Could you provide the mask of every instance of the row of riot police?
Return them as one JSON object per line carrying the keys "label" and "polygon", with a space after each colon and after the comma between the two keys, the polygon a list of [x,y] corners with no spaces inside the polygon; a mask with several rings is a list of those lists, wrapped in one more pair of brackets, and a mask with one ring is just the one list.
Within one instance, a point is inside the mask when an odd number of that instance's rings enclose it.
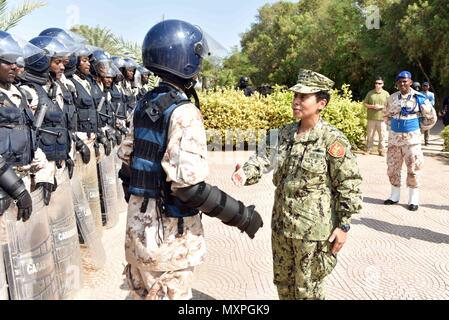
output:
{"label": "row of riot police", "polygon": [[45,30],[28,42],[5,32],[0,33],[0,300],[70,299],[75,296],[82,283],[82,259],[95,268],[102,268],[105,262],[105,252],[101,240],[103,227],[110,228],[117,224],[120,212],[125,211],[122,186],[118,184],[118,174],[121,164],[115,157],[114,148],[118,147],[127,131],[128,119],[139,99],[146,94],[149,71],[128,58],[112,57],[101,49],[87,45],[76,35],[58,28]]}
{"label": "row of riot police", "polygon": [[[97,269],[104,267],[105,252],[101,239],[103,228],[115,227],[121,211],[125,211],[123,197],[128,202],[125,253],[128,264],[124,271],[130,291],[135,297],[146,299],[191,299],[194,268],[203,262],[206,251],[201,212],[253,237],[264,224],[254,206],[246,206],[223,191],[206,183],[208,171],[206,134],[195,84],[204,58],[210,54],[206,38],[199,27],[181,20],[165,20],[152,27],[143,41],[142,56],[145,68],[128,58],[112,57],[104,50],[87,45],[77,36],[58,28],[47,29],[28,42],[0,31],[0,299],[69,299],[74,297],[82,282],[82,267],[86,264]],[[118,185],[119,175],[124,187]]]}

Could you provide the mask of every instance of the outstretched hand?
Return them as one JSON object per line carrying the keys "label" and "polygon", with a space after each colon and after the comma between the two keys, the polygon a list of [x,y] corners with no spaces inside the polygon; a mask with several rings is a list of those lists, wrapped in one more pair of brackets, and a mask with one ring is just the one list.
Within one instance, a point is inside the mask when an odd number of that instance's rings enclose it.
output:
{"label": "outstretched hand", "polygon": [[231,178],[235,186],[239,187],[243,187],[245,184],[247,180],[247,178],[242,166],[239,164],[237,164],[236,167],[235,171]]}

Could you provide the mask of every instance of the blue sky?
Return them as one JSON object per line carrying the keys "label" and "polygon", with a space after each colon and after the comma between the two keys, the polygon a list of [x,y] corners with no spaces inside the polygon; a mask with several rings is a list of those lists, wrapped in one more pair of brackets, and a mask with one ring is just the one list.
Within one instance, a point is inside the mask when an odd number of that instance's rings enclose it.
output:
{"label": "blue sky", "polygon": [[[116,35],[121,35],[129,40],[141,43],[150,27],[163,19],[181,19],[200,26],[213,38],[227,49],[240,43],[240,34],[248,30],[256,20],[256,16],[260,7],[267,3],[278,2],[274,0],[237,0],[217,1],[195,0],[186,1],[176,0],[152,0],[148,1],[128,0],[47,0],[47,7],[39,9],[26,18],[16,27],[9,31],[28,40],[36,36],[43,30],[49,27],[55,27],[66,28],[75,23],[110,28]],[[24,0],[8,0],[9,8],[14,7]]]}

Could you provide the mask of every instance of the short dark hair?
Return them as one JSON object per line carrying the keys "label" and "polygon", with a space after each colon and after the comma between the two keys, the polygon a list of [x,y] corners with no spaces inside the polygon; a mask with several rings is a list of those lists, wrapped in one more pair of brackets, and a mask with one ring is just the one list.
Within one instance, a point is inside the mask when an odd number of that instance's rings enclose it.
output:
{"label": "short dark hair", "polygon": [[317,101],[318,102],[322,100],[326,100],[327,101],[326,106],[328,105],[331,99],[331,96],[329,92],[327,91],[322,91],[315,93],[315,94]]}
{"label": "short dark hair", "polygon": [[384,82],[384,80],[382,76],[376,76],[375,81],[380,81]]}

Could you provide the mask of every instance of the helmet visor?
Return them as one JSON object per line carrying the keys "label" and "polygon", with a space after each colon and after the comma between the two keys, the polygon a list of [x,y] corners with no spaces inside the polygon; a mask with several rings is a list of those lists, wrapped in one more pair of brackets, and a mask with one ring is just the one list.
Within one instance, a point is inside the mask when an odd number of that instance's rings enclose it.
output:
{"label": "helmet visor", "polygon": [[113,77],[117,77],[122,78],[123,76],[123,75],[117,66],[113,63],[112,62],[111,67],[112,69],[114,73],[113,72]]}
{"label": "helmet visor", "polygon": [[133,59],[127,58],[123,60],[126,62],[124,63],[126,63],[124,67],[127,69],[137,69],[139,66]]}
{"label": "helmet visor", "polygon": [[71,31],[67,31],[67,32],[74,41],[75,42],[81,44],[88,45],[88,40],[83,36],[79,34],[75,33]]}
{"label": "helmet visor", "polygon": [[0,59],[1,59],[9,63],[15,63],[19,66],[24,67],[24,60],[32,56],[43,52],[43,50],[23,39],[14,35],[10,35],[0,40]]}
{"label": "helmet visor", "polygon": [[0,59],[12,64],[12,63],[16,63],[19,58],[23,58],[23,51],[17,42],[13,38],[14,37],[10,36],[10,35],[2,39],[0,39]]}
{"label": "helmet visor", "polygon": [[75,53],[78,57],[88,57],[93,54],[93,52],[100,50],[100,48],[93,46],[85,44],[82,44]]}
{"label": "helmet visor", "polygon": [[125,68],[126,66],[126,62],[123,58],[119,57],[113,57],[113,62],[117,68]]}
{"label": "helmet visor", "polygon": [[124,80],[124,76],[117,65],[113,62],[112,64],[112,68],[114,71],[115,72],[114,77],[116,81],[116,82],[120,82]]}
{"label": "helmet visor", "polygon": [[116,72],[114,68],[113,69],[113,65],[112,61],[108,60],[101,60],[95,62],[94,65],[95,70],[100,77],[112,77],[112,78],[116,76]]}
{"label": "helmet visor", "polygon": [[146,68],[142,66],[140,66],[137,68],[137,72],[141,75],[148,75],[152,72]]}
{"label": "helmet visor", "polygon": [[[55,38],[71,51],[72,53],[79,49],[82,43],[76,40],[75,40],[73,32],[71,32],[56,28],[52,28],[54,29],[48,29],[41,32],[40,36]],[[78,38],[80,37],[75,37]]]}
{"label": "helmet visor", "polygon": [[69,48],[56,38],[51,37],[47,36],[40,36],[32,39],[30,42],[38,47],[43,49],[45,51],[45,55],[50,58],[61,57],[65,57],[69,56],[74,53],[74,48]]}
{"label": "helmet visor", "polygon": [[75,52],[75,48],[73,47],[68,47],[58,41],[57,41],[50,43],[45,49],[47,52],[47,56],[52,57],[65,57],[69,56]]}
{"label": "helmet visor", "polygon": [[204,38],[207,44],[208,48],[208,52],[207,56],[203,56],[203,58],[214,57],[218,57],[222,58],[227,57],[230,53],[228,49],[227,49],[209,34],[208,33],[203,31]]}

